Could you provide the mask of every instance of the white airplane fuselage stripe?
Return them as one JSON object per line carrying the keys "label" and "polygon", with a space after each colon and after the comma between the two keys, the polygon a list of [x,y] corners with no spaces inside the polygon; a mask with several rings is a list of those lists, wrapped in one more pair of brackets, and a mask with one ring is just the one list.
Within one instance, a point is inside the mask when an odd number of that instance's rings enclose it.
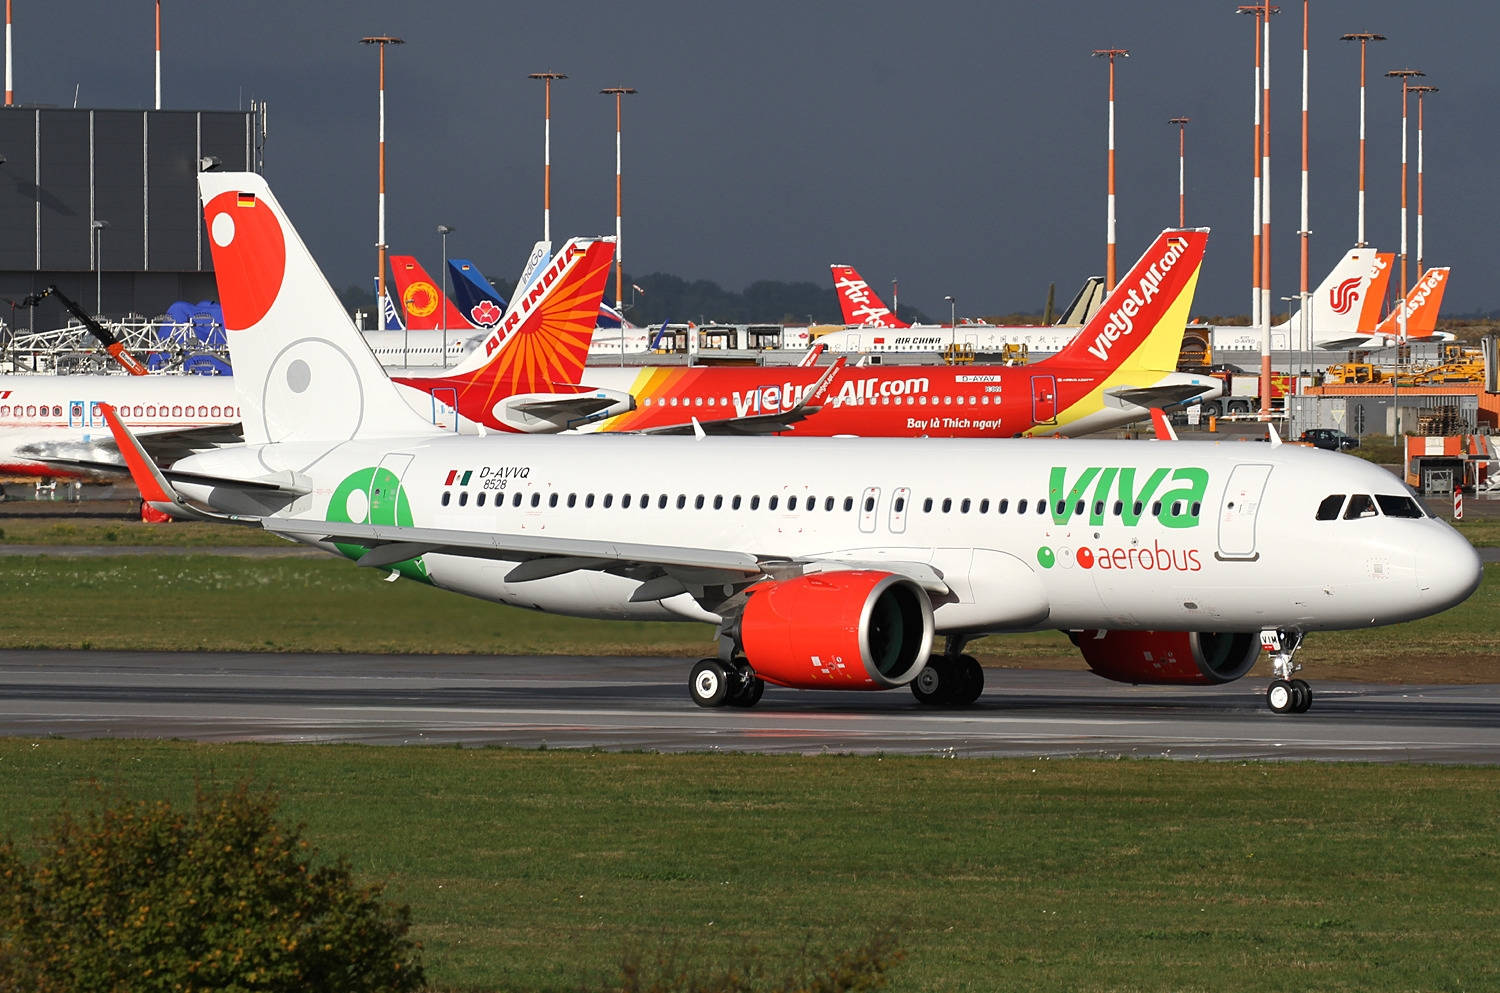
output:
{"label": "white airplane fuselage stripe", "polygon": [[[1188,442],[864,440],[830,439],[682,439],[635,437],[589,440],[542,437],[416,439],[411,445],[356,441],[318,451],[316,491],[288,511],[299,519],[361,521],[369,500],[329,506],[341,483],[395,454],[411,457],[399,483],[415,527],[732,550],[772,559],[922,562],[938,570],[953,591],[933,601],[939,631],[1014,630],[1012,598],[1039,595],[1049,610],[1044,620],[1023,627],[1254,631],[1269,625],[1313,630],[1369,626],[1426,616],[1478,578],[1477,558],[1465,539],[1432,517],[1315,521],[1318,503],[1333,493],[1407,496],[1390,472],[1358,459],[1299,447]],[[423,561],[433,584],[482,598],[580,616],[716,618],[685,596],[641,605],[628,602],[643,580],[590,568],[530,582],[505,581],[513,562],[429,553]],[[241,477],[305,460],[305,452],[251,449],[204,452],[180,464],[191,471]],[[1230,476],[1242,465],[1270,467],[1263,494],[1237,497]],[[180,486],[187,497],[207,499],[207,489]],[[892,498],[909,488],[904,508]]]}

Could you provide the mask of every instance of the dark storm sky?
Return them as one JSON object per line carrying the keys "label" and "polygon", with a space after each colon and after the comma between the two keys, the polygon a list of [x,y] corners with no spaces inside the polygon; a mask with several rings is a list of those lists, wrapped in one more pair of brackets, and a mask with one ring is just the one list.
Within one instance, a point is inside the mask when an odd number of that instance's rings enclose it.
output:
{"label": "dark storm sky", "polygon": [[[827,282],[829,262],[854,263],[878,289],[899,277],[903,299],[937,317],[954,294],[960,315],[1040,308],[1050,280],[1063,298],[1104,265],[1107,65],[1091,49],[1130,48],[1117,70],[1118,243],[1121,273],[1160,229],[1177,223],[1176,116],[1188,116],[1188,223],[1214,228],[1194,313],[1248,312],[1253,21],[1219,0],[1001,2],[675,2],[502,4],[487,0],[165,3],[164,108],[232,109],[253,98],[270,101],[266,175],[334,284],[369,283],[376,239],[377,56],[361,35],[401,35],[387,60],[388,243],[435,269],[441,256],[436,224],[453,224],[449,254],[473,257],[492,278],[513,277],[541,230],[543,89],[528,72],[568,72],[553,88],[553,236],[614,232],[614,103],[599,88],[635,86],[624,107],[624,260],[629,273],[667,272],[739,289],[758,278]],[[1358,45],[1337,40],[1346,31],[1381,31],[1391,40],[1370,47],[1367,240],[1386,251],[1399,249],[1400,85],[1382,74],[1397,67],[1423,68],[1440,91],[1426,100],[1426,260],[1455,266],[1444,312],[1497,308],[1493,181],[1497,149],[1493,44],[1500,8],[1486,3],[1311,0],[1311,282],[1355,241]],[[71,106],[106,108],[152,104],[152,0],[14,0],[16,101]],[[1297,293],[1301,4],[1291,0],[1272,24],[1273,295]],[[1415,269],[1415,100],[1411,101],[1411,261]]]}

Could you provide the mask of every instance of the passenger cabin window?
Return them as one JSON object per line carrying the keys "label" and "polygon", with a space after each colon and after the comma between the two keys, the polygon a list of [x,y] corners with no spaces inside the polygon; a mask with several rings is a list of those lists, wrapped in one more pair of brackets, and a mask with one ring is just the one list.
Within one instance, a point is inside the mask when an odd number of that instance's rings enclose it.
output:
{"label": "passenger cabin window", "polygon": [[468,501],[468,495],[467,491],[461,491],[459,495],[459,506],[466,506]]}
{"label": "passenger cabin window", "polygon": [[1023,498],[1017,501],[1017,514],[1023,514],[1027,513],[1028,501]]}
{"label": "passenger cabin window", "polygon": [[853,508],[853,497],[845,497],[843,504],[843,508],[845,512],[851,511]]}
{"label": "passenger cabin window", "polygon": [[1343,516],[1347,520],[1377,516],[1376,506],[1372,497],[1363,493],[1351,496]]}

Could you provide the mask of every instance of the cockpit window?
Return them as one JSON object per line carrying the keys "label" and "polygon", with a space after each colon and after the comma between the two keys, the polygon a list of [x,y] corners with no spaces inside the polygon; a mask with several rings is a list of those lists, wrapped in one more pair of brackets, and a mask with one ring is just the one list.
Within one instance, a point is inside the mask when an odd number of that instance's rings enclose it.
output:
{"label": "cockpit window", "polygon": [[1339,511],[1343,504],[1345,498],[1344,494],[1334,494],[1324,498],[1319,505],[1316,515],[1316,519],[1322,521],[1337,519]]}
{"label": "cockpit window", "polygon": [[1389,517],[1408,518],[1423,518],[1425,514],[1418,502],[1408,495],[1376,495],[1376,500],[1382,514]]}
{"label": "cockpit window", "polygon": [[1364,493],[1351,496],[1343,515],[1345,520],[1377,516],[1376,506],[1372,497]]}

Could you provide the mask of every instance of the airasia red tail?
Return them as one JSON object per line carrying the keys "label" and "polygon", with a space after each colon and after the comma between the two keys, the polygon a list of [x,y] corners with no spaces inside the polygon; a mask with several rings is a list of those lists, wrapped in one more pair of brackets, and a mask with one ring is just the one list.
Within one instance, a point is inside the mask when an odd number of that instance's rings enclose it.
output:
{"label": "airasia red tail", "polygon": [[1375,333],[1392,338],[1399,337],[1403,333],[1400,325],[1402,310],[1406,312],[1405,337],[1409,340],[1436,337],[1436,323],[1451,267],[1443,267],[1428,270],[1409,292],[1404,300],[1376,329]]}
{"label": "airasia red tail", "polygon": [[408,330],[436,330],[444,328],[480,328],[463,314],[447,297],[414,256],[392,255],[390,261],[399,300],[407,317]]}
{"label": "airasia red tail", "polygon": [[838,295],[844,323],[848,325],[867,325],[900,329],[910,327],[908,323],[900,320],[883,302],[853,267],[844,265],[830,265],[835,289]]}

